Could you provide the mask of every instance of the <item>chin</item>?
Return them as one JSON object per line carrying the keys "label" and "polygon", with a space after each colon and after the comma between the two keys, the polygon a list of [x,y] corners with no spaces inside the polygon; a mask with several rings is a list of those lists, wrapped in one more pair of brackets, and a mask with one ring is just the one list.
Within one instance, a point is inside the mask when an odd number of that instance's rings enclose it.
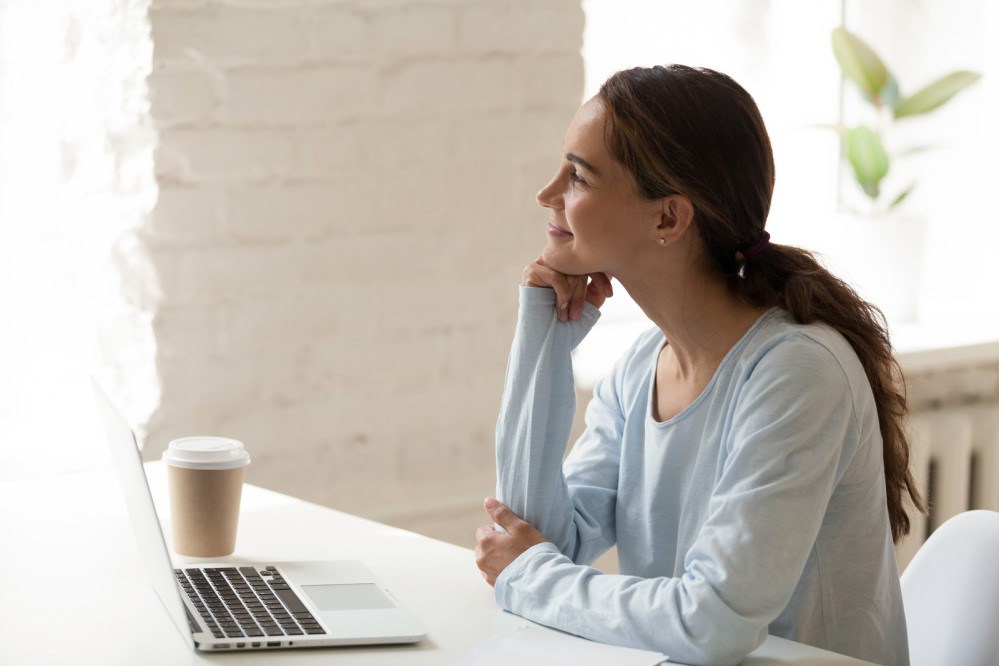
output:
{"label": "chin", "polygon": [[542,256],[544,264],[554,270],[567,275],[583,275],[599,271],[599,269],[589,265],[592,262],[588,262],[575,255],[570,249],[563,247],[553,247],[550,243],[545,246]]}

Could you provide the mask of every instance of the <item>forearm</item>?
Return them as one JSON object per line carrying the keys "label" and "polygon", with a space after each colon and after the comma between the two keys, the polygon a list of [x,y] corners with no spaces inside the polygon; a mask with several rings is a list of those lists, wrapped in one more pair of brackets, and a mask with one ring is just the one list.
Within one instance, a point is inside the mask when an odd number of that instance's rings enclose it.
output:
{"label": "forearm", "polygon": [[555,295],[552,289],[521,287],[518,324],[508,364],[504,393],[496,430],[498,498],[562,549],[570,548],[575,538],[572,506],[562,471],[562,460],[570,434],[575,411],[575,397],[570,354],[600,316],[596,308],[587,305],[578,321],[558,322],[555,310]]}
{"label": "forearm", "polygon": [[573,564],[565,555],[555,552],[550,544],[542,544],[527,551],[502,573],[496,585],[496,598],[501,607],[533,621],[599,642],[664,652],[673,660],[694,664],[737,664],[766,638],[767,618],[762,614],[753,618],[741,615],[724,603],[707,582],[692,575],[679,578],[644,578],[620,575],[606,575],[590,567]]}

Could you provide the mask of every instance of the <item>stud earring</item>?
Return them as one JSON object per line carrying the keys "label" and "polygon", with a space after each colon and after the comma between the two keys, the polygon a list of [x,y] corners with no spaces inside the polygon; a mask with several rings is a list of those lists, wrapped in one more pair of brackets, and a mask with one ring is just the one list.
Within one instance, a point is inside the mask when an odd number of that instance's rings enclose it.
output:
{"label": "stud earring", "polygon": [[658,240],[658,244],[661,246],[665,245],[665,239],[663,238],[659,238]]}

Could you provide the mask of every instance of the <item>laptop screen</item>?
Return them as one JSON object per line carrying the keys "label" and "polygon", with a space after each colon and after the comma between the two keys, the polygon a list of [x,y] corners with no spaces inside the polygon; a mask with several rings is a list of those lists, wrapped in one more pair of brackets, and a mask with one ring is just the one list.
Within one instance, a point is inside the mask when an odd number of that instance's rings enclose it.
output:
{"label": "laptop screen", "polygon": [[121,484],[133,530],[147,575],[163,604],[187,643],[193,649],[194,643],[187,617],[173,573],[173,567],[160,525],[134,434],[127,423],[96,381],[92,381],[95,396],[102,423],[106,432],[114,463]]}

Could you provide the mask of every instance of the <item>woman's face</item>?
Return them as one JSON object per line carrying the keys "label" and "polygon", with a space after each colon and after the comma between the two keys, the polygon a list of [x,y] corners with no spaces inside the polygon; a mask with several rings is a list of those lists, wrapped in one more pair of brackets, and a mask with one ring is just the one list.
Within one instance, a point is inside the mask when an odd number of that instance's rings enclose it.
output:
{"label": "woman's face", "polygon": [[538,203],[551,211],[547,231],[548,240],[542,255],[545,264],[564,274],[579,275],[597,272],[619,275],[619,267],[628,266],[637,253],[656,243],[655,230],[661,214],[662,202],[641,197],[633,177],[609,152],[605,138],[606,111],[598,100],[592,98],[578,110],[565,136],[562,163],[553,178],[537,195]]}

